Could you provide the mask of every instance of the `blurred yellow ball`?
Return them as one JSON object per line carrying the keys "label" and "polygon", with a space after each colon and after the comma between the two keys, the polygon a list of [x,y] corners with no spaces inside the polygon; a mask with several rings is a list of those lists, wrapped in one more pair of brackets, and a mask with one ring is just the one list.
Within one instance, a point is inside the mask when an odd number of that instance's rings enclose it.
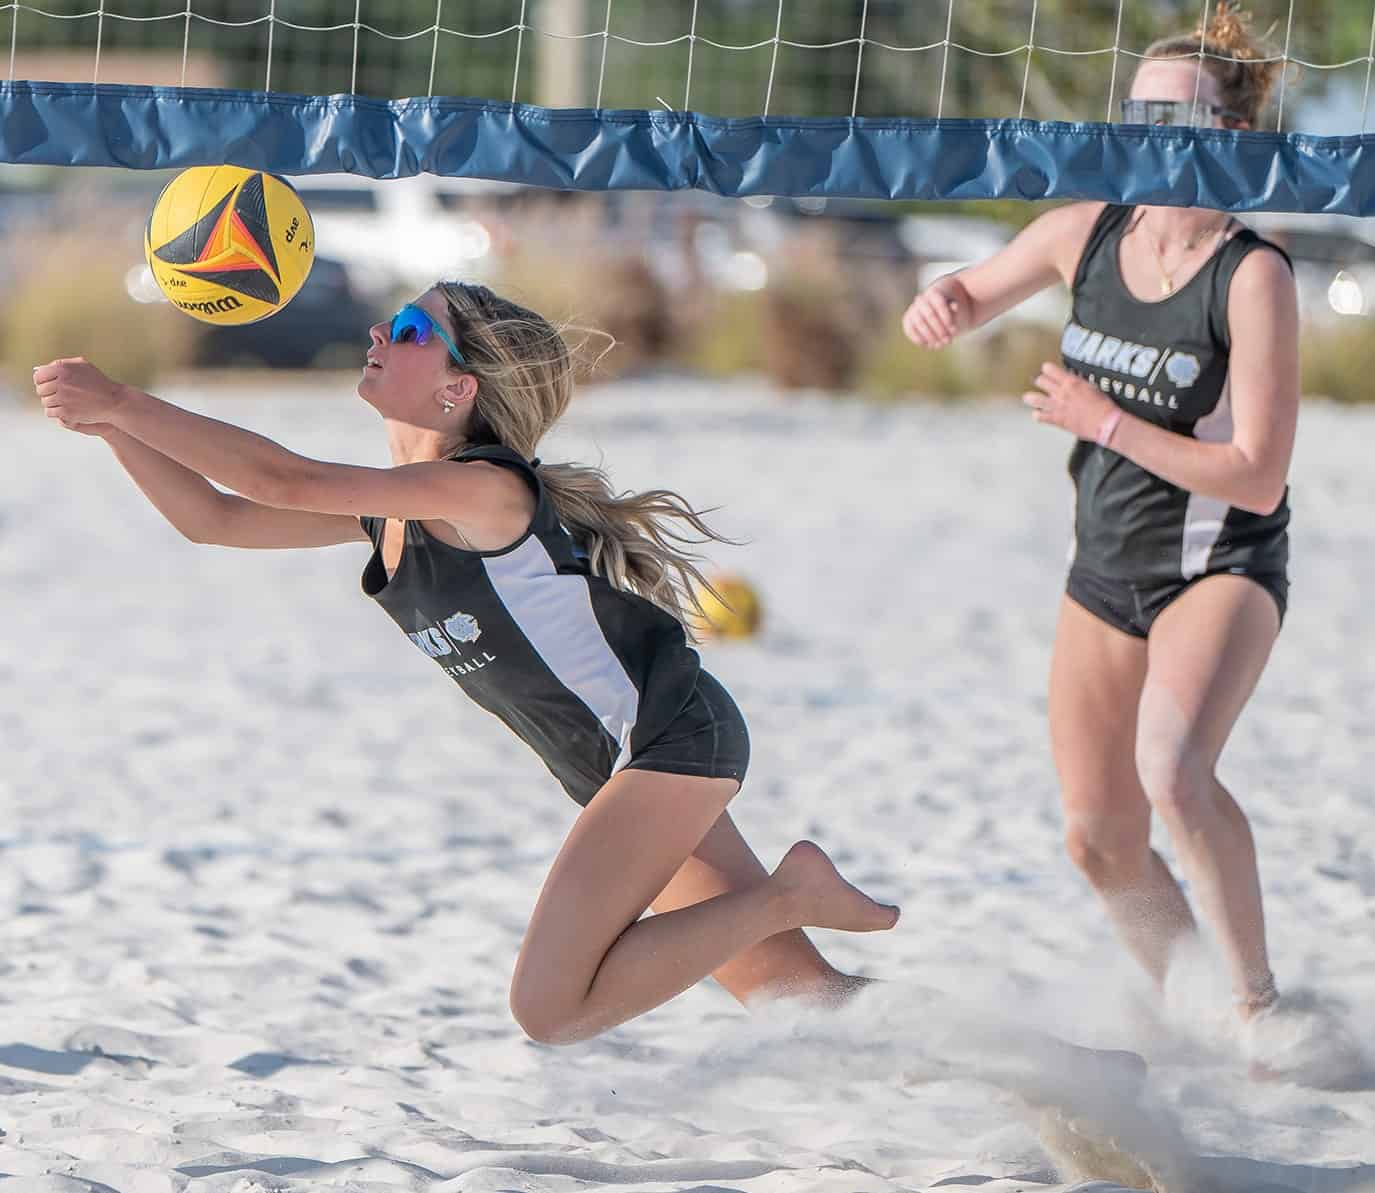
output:
{"label": "blurred yellow ball", "polygon": [[748,638],[759,631],[762,620],[762,607],[760,599],[754,587],[742,577],[730,573],[709,577],[710,583],[715,592],[704,589],[698,593],[702,612],[693,619],[699,633],[706,637],[729,638]]}

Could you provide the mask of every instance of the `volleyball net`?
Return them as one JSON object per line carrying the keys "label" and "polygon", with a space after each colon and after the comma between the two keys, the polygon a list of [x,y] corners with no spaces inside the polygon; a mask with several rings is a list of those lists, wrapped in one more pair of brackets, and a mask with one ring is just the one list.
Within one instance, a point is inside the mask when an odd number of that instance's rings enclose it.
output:
{"label": "volleyball net", "polygon": [[1284,65],[1266,127],[1249,131],[1119,124],[1114,115],[1150,42],[1205,20],[1210,4],[1110,0],[721,0],[67,0],[0,3],[0,162],[156,169],[226,162],[288,175],[343,171],[384,179],[427,173],[584,190],[699,188],[729,196],[763,195],[910,199],[1075,198],[1248,210],[1375,214],[1371,94],[1375,63],[1375,0],[1259,0],[1247,7]]}

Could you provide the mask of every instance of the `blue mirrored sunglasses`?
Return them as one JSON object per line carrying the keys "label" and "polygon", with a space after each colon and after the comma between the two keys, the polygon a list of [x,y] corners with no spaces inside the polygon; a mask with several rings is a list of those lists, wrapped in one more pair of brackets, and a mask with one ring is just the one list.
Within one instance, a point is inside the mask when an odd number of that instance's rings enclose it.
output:
{"label": "blue mirrored sunglasses", "polygon": [[432,333],[447,346],[450,353],[459,364],[466,365],[466,359],[451,337],[441,328],[430,314],[422,308],[412,304],[406,304],[394,315],[390,324],[389,336],[392,343],[404,343],[413,342],[419,345],[427,344]]}

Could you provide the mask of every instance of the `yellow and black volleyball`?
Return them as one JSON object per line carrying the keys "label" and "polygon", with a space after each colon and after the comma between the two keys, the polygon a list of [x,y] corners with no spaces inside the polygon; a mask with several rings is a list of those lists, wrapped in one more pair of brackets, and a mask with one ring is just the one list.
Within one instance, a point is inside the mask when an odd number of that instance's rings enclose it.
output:
{"label": "yellow and black volleyball", "polygon": [[298,292],[310,272],[314,254],[314,230],[309,212],[292,186],[282,177],[235,166],[205,166],[186,169],[166,184],[153,207],[145,233],[145,256],[159,288],[176,307],[199,320],[223,326],[255,322],[278,311]]}

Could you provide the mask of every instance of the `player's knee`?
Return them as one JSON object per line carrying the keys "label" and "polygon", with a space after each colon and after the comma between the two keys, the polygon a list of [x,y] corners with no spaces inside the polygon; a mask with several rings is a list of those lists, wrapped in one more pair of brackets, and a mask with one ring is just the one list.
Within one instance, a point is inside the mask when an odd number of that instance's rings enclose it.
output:
{"label": "player's knee", "polygon": [[1075,820],[1068,826],[1065,836],[1065,846],[1068,857],[1094,887],[1108,888],[1130,884],[1139,873],[1149,850],[1149,837],[1135,827],[1115,821],[1110,817]]}
{"label": "player's knee", "polygon": [[572,1044],[587,1037],[588,1033],[579,1031],[576,1016],[549,999],[547,995],[514,982],[509,993],[509,1005],[512,1015],[523,1032],[534,1042],[552,1045]]}
{"label": "player's knee", "polygon": [[558,1016],[550,1014],[547,1007],[541,1005],[538,1000],[522,997],[513,988],[509,1002],[511,1013],[519,1026],[529,1039],[537,1043],[556,1044],[566,1042],[560,1031],[562,1025]]}
{"label": "player's knee", "polygon": [[1152,807],[1167,824],[1188,828],[1213,812],[1213,796],[1215,782],[1210,762],[1185,746],[1158,742],[1152,744],[1148,742],[1138,746],[1136,762],[1142,786]]}

